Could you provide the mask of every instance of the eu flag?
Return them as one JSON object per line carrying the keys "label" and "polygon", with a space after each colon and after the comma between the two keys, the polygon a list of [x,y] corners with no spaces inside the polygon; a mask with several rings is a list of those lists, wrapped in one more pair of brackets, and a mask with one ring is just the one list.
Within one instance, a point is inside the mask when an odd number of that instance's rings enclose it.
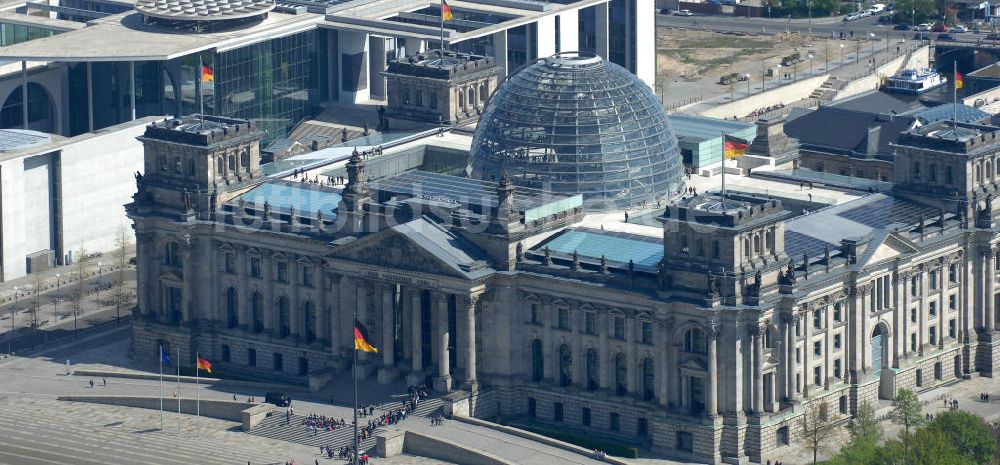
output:
{"label": "eu flag", "polygon": [[171,360],[169,355],[167,351],[166,352],[161,344],[160,346],[161,360],[161,364],[165,366],[170,366],[171,364]]}

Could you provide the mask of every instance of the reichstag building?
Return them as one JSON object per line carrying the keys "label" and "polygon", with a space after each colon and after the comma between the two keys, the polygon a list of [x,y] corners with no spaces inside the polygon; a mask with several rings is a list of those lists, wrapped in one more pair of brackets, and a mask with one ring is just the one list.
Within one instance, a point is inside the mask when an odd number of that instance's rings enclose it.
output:
{"label": "reichstag building", "polygon": [[[355,308],[381,353],[360,355],[360,372],[375,381],[429,382],[439,391],[467,392],[474,417],[523,418],[642,444],[675,458],[717,463],[757,462],[794,440],[796,421],[808,404],[823,401],[844,414],[853,414],[862,402],[891,399],[899,388],[923,390],[959,379],[993,375],[1000,367],[996,278],[1000,264],[994,201],[1000,176],[1000,127],[937,122],[905,132],[895,149],[894,189],[808,212],[779,198],[730,191],[727,197],[687,190],[680,153],[667,116],[648,86],[617,65],[593,58],[562,55],[535,62],[501,85],[482,113],[465,166],[374,174],[381,151],[344,156],[344,185],[303,182],[296,168],[271,173],[260,164],[258,128],[247,121],[217,117],[169,119],[149,125],[143,137],[146,170],[128,210],[137,234],[139,296],[133,334],[136,353],[155,361],[158,342],[180,350],[183,363],[192,363],[196,350],[224,371],[319,385],[343,378],[352,361],[352,314]],[[431,146],[451,136],[432,134],[422,140]]]}

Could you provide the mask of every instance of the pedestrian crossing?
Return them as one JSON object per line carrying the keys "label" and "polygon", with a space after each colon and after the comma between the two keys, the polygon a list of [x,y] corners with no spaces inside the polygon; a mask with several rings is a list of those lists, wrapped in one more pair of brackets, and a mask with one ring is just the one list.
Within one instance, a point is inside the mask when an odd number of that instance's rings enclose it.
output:
{"label": "pedestrian crossing", "polygon": [[[338,448],[352,443],[353,428],[350,421],[354,418],[344,418],[347,425],[331,431],[311,431],[302,422],[308,417],[300,415],[292,415],[286,419],[286,414],[277,412],[264,420],[251,430],[250,434],[314,447],[327,446]],[[442,402],[439,398],[430,398],[419,402],[417,408],[408,417],[429,417],[440,413]],[[374,435],[361,443],[361,449],[374,448],[376,442]],[[365,425],[372,417],[358,417],[359,425]],[[391,408],[385,410],[376,409],[376,417],[380,416]],[[392,401],[392,409],[399,404]],[[377,428],[376,433],[385,429]]]}

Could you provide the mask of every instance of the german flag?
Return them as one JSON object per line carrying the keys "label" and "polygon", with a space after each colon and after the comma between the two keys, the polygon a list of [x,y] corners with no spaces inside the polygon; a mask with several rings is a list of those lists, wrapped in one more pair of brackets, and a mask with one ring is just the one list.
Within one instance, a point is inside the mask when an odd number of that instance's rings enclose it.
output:
{"label": "german flag", "polygon": [[378,349],[371,344],[367,331],[363,324],[355,319],[354,336],[354,340],[355,350],[360,350],[364,352],[378,353]]}
{"label": "german flag", "polygon": [[210,67],[206,65],[201,65],[201,78],[202,82],[214,82],[214,70]]}
{"label": "german flag", "polygon": [[453,21],[453,15],[452,11],[450,7],[447,3],[446,0],[442,0],[441,9],[441,13],[443,21]]}
{"label": "german flag", "polygon": [[197,369],[199,370],[203,370],[210,374],[212,373],[212,366],[210,362],[203,358],[198,355],[196,359]]}
{"label": "german flag", "polygon": [[724,140],[724,155],[725,159],[731,159],[741,157],[748,148],[749,141],[726,134]]}
{"label": "german flag", "polygon": [[955,74],[955,81],[954,85],[956,90],[961,89],[964,87],[964,79],[961,73],[960,73],[956,71]]}

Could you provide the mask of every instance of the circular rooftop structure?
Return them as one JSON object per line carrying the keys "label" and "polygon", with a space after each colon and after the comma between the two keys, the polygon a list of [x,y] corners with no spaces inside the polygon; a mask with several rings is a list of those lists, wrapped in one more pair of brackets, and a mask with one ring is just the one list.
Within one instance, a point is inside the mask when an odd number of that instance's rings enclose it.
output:
{"label": "circular rooftop structure", "polygon": [[261,20],[276,6],[275,0],[136,0],[135,5],[136,10],[142,14],[147,23],[158,23],[169,22],[176,26],[186,23],[196,24],[233,23]]}
{"label": "circular rooftop structure", "polygon": [[506,80],[491,98],[480,119],[471,148],[470,175],[477,178],[496,182],[506,172],[516,185],[563,194],[582,193],[585,207],[590,210],[614,210],[670,199],[683,192],[684,171],[681,156],[664,108],[646,84],[624,68],[599,57],[560,54],[537,61]]}

